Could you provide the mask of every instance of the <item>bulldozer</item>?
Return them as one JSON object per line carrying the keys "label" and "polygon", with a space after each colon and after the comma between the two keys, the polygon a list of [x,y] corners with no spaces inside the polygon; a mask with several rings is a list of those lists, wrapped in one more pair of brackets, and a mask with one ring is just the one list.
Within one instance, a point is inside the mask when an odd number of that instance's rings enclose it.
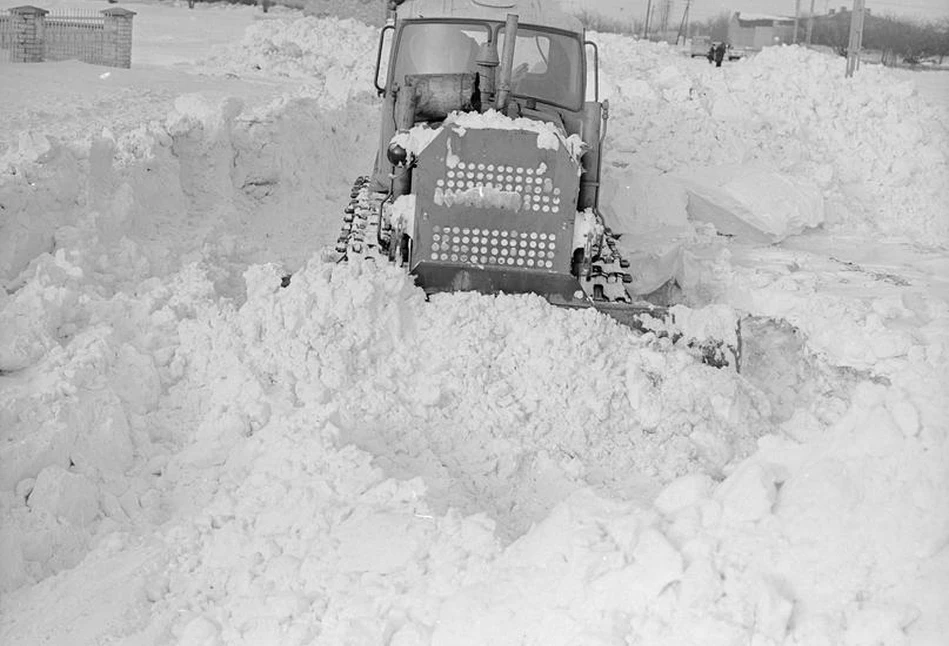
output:
{"label": "bulldozer", "polygon": [[[366,256],[403,267],[427,293],[477,291],[486,294],[538,294],[557,307],[595,309],[634,329],[679,338],[673,308],[648,302],[642,295],[630,293],[629,264],[617,250],[617,239],[599,212],[602,153],[609,115],[608,102],[599,100],[599,53],[578,19],[534,0],[388,0],[386,23],[380,34],[374,83],[382,102],[378,147],[372,174],[355,179],[335,249],[339,262]],[[738,367],[740,352],[739,332],[730,339],[687,339],[707,364]]]}

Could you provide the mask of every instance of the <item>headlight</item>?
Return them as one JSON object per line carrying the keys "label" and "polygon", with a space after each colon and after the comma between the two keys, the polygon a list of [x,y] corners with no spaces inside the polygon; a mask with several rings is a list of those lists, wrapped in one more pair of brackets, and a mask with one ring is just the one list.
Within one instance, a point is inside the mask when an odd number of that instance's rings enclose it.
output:
{"label": "headlight", "polygon": [[403,167],[407,162],[408,154],[404,147],[396,143],[392,143],[387,147],[386,155],[389,162],[396,167]]}

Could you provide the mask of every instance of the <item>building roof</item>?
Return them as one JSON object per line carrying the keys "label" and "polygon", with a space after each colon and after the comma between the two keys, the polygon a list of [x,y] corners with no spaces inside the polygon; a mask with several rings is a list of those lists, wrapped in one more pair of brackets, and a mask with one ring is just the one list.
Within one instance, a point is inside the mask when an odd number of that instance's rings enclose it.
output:
{"label": "building roof", "polygon": [[562,12],[552,0],[408,0],[396,9],[400,19],[433,18],[468,18],[504,22],[508,13],[517,14],[519,23],[551,27],[578,33],[583,33],[583,26],[576,17]]}
{"label": "building roof", "polygon": [[764,23],[783,22],[794,22],[794,17],[774,15],[770,14],[764,14],[741,12],[736,12],[735,17],[740,22],[760,22]]}

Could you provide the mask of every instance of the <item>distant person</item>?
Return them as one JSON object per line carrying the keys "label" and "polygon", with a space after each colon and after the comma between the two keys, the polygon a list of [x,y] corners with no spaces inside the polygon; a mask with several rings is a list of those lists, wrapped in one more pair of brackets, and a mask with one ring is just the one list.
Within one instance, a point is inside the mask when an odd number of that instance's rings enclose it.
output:
{"label": "distant person", "polygon": [[726,50],[726,44],[723,42],[717,45],[715,49],[714,55],[715,63],[716,67],[721,67],[723,61],[725,56]]}
{"label": "distant person", "polygon": [[714,60],[716,48],[716,44],[712,43],[709,48],[706,58],[707,57],[709,64],[713,64]]}

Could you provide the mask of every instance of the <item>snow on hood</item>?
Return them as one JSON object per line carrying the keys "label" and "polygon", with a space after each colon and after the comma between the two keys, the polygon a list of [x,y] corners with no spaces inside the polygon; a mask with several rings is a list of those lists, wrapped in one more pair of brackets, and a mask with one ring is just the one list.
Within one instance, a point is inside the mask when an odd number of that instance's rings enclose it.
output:
{"label": "snow on hood", "polygon": [[443,128],[451,128],[461,136],[469,129],[516,130],[537,133],[537,148],[557,151],[562,144],[574,160],[578,160],[586,146],[578,135],[566,136],[562,129],[551,123],[524,117],[512,118],[491,109],[483,113],[451,112],[440,126],[433,128],[425,124],[416,125],[408,131],[398,133],[391,138],[391,143],[397,143],[414,155],[418,155],[436,138]]}
{"label": "snow on hood", "polygon": [[541,149],[558,150],[561,144],[574,159],[578,159],[584,148],[584,143],[579,135],[566,136],[562,129],[552,123],[523,117],[512,118],[491,109],[482,114],[474,113],[452,113],[446,120],[446,126],[450,126],[460,133],[467,129],[524,130],[537,133],[537,147]]}

